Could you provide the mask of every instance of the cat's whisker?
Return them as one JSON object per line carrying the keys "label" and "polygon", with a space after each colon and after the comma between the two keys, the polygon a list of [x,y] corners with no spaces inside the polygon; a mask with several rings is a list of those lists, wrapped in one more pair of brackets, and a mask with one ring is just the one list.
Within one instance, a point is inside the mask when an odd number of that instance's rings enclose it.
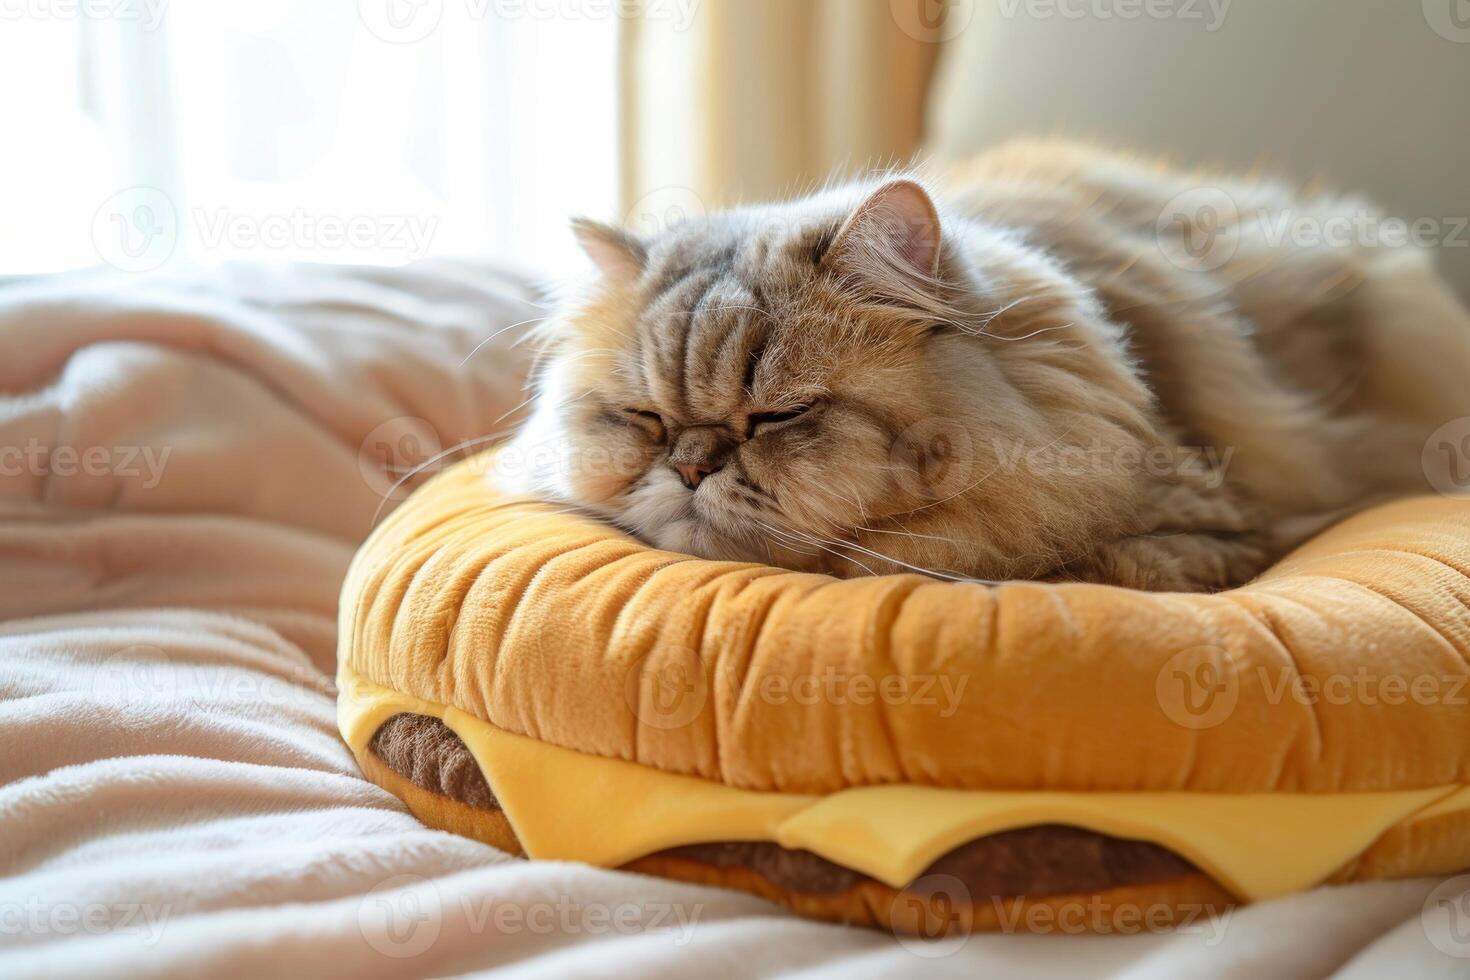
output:
{"label": "cat's whisker", "polygon": [[[769,524],[752,515],[751,520],[765,529],[769,534],[777,536],[782,542],[791,541],[801,541],[805,543],[804,539],[798,536],[795,532],[783,529]],[[815,552],[803,551],[800,553],[809,554],[815,554]]]}
{"label": "cat's whisker", "polygon": [[[495,331],[475,346],[461,361],[458,366],[462,367],[487,344],[508,331],[528,325],[541,323],[552,318],[549,316],[544,316],[514,323]],[[530,336],[535,331],[528,331],[526,336]]]}
{"label": "cat's whisker", "polygon": [[851,542],[828,539],[828,543],[840,547],[853,549],[871,557],[890,562],[900,567],[922,574],[945,580],[990,585],[999,585],[999,581],[960,576],[912,564],[867,547]]}
{"label": "cat's whisker", "polygon": [[[873,569],[862,562],[848,555],[843,554],[828,547],[819,540],[808,535],[802,534],[799,536],[807,542],[834,556],[850,562],[865,570],[870,575],[877,574]],[[774,533],[776,529],[758,520],[756,522]]]}
{"label": "cat's whisker", "polygon": [[564,398],[558,403],[561,407],[567,407],[576,404],[590,396],[597,389],[590,387],[575,395]]}
{"label": "cat's whisker", "polygon": [[829,486],[828,490],[840,499],[852,505],[859,513],[860,518],[865,524],[868,518],[864,507],[859,496],[856,495],[850,496],[841,492],[834,486]]}
{"label": "cat's whisker", "polygon": [[569,353],[562,355],[563,359],[570,363],[590,356],[597,353],[604,353],[606,349],[594,348],[590,348]]}
{"label": "cat's whisker", "polygon": [[452,454],[461,450],[501,440],[511,434],[509,429],[462,441],[435,454],[409,469],[384,492],[370,523],[375,526],[380,518],[384,505],[409,481]]}
{"label": "cat's whisker", "polygon": [[1065,329],[1076,325],[1072,322],[1043,327],[1021,336],[1015,337],[1007,337],[994,334],[982,330],[973,332],[972,335],[1007,342],[1016,342],[1026,340],[1036,336],[1056,330]]}
{"label": "cat's whisker", "polygon": [[492,421],[491,425],[497,425],[504,421],[534,400],[536,394],[532,393],[527,397]]}
{"label": "cat's whisker", "polygon": [[980,319],[987,324],[1000,316],[1025,303],[1039,298],[1043,294],[1038,292],[1023,295],[997,309],[981,315]]}
{"label": "cat's whisker", "polygon": [[783,539],[778,540],[772,533],[767,533],[765,538],[768,554],[771,554],[771,545],[776,544],[789,551],[808,556],[815,556],[817,552],[809,549],[797,547],[790,541]]}
{"label": "cat's whisker", "polygon": [[784,564],[775,557],[775,549],[779,548],[785,551],[809,557],[817,556],[817,551],[799,547],[790,542],[776,539],[769,534],[757,531],[755,539],[763,545],[768,558],[768,564],[777,565]]}
{"label": "cat's whisker", "polygon": [[906,530],[893,530],[876,528],[868,526],[858,526],[853,530],[865,531],[873,533],[887,534],[909,538],[941,541],[958,545],[963,543],[957,539],[936,535],[913,532]]}
{"label": "cat's whisker", "polygon": [[979,487],[998,471],[1002,464],[998,463],[989,470],[975,482],[948,495],[924,505],[905,512],[898,516],[907,516],[911,514],[918,513],[951,501]]}

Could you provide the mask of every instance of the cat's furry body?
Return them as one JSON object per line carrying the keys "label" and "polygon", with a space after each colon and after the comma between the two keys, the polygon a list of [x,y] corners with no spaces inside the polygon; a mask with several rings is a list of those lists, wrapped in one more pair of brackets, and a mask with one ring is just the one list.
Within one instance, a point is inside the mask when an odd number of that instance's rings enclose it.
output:
{"label": "cat's furry body", "polygon": [[863,183],[784,205],[742,209],[688,221],[648,241],[584,222],[578,233],[602,271],[599,281],[549,325],[536,405],[513,450],[518,486],[588,507],[659,546],[707,557],[758,561],[846,576],[914,569],[952,577],[1078,579],[1160,589],[1211,589],[1241,582],[1322,525],[1376,498],[1424,489],[1423,439],[1440,424],[1470,411],[1470,321],[1415,251],[1292,240],[1277,215],[1309,228],[1361,206],[1338,198],[1296,198],[1272,183],[1182,176],[1070,144],[1007,146],[925,188],[905,177]]}

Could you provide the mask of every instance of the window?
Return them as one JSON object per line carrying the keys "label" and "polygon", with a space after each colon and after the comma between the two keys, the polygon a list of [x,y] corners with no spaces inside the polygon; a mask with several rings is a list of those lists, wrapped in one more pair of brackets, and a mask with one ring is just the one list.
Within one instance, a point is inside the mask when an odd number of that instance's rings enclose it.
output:
{"label": "window", "polygon": [[535,268],[550,268],[573,253],[566,222],[573,213],[612,218],[616,199],[616,20],[612,17],[537,16],[537,6],[498,4],[485,0],[359,0],[355,3],[267,0],[226,4],[153,0],[102,0],[74,5],[16,0],[0,9],[0,124],[9,148],[0,157],[7,216],[0,237],[0,270],[39,273],[106,262],[132,272],[180,261],[214,262],[239,258],[399,264],[433,254],[483,255]]}

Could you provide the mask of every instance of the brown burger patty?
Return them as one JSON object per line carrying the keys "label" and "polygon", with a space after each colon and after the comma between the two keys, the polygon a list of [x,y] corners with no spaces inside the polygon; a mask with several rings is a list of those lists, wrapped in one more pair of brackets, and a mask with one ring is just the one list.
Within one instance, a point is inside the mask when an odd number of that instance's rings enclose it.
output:
{"label": "brown burger patty", "polygon": [[[1165,881],[1193,873],[1196,867],[1170,850],[1147,841],[1118,838],[1072,826],[1045,823],[981,836],[949,851],[924,870],[921,876],[949,875],[963,882],[973,898],[1064,895]],[[397,714],[380,726],[368,747],[386,766],[422,789],[477,808],[498,809],[498,801],[464,742],[439,719],[418,714]],[[806,894],[842,893],[871,878],[809,851],[788,849],[767,841],[693,843],[666,849],[656,853],[717,868],[747,867],[778,887]]]}
{"label": "brown burger patty", "polygon": [[[977,898],[1069,894],[1168,880],[1194,871],[1192,865],[1169,850],[1145,841],[1121,839],[1070,826],[1049,824],[1031,826],[990,834],[967,842],[941,856],[919,876],[949,875],[963,882],[971,895]],[[696,844],[667,849],[659,853],[718,867],[747,866],[777,886],[805,893],[828,893],[848,890],[868,877],[806,850],[790,850],[765,841]]]}
{"label": "brown burger patty", "polygon": [[477,808],[499,810],[499,804],[482,771],[464,742],[438,718],[424,715],[401,713],[390,717],[374,734],[368,748],[388,767],[420,788]]}

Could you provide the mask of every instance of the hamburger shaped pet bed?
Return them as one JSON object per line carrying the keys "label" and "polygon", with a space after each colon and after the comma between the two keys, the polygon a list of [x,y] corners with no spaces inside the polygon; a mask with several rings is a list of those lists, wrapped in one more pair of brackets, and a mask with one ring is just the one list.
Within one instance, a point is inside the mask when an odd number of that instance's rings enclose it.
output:
{"label": "hamburger shaped pet bed", "polygon": [[423,822],[535,859],[570,860],[753,892],[811,917],[909,931],[997,928],[1084,901],[1087,928],[1110,931],[1146,912],[1155,924],[1331,883],[1454,872],[1470,867],[1470,501],[1426,497],[1379,506],[1326,531],[1245,587],[1211,595],[1146,593],[1099,585],[1017,582],[994,587],[901,575],[846,580],[661,552],[561,506],[492,491],[480,456],[437,475],[380,525],[356,557],[342,592],[338,713],[342,732],[367,777],[401,798]]}

